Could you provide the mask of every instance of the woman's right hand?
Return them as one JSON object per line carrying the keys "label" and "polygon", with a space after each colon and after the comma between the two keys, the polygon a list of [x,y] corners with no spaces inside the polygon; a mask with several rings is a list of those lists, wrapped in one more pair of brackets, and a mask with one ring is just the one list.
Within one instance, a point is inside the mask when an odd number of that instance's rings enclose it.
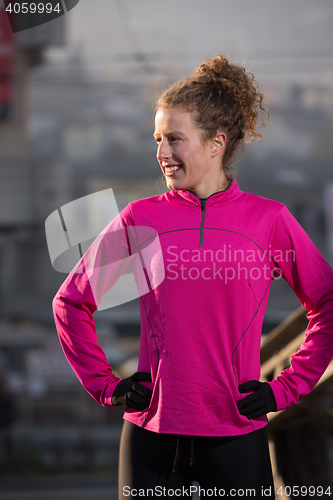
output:
{"label": "woman's right hand", "polygon": [[152,381],[150,372],[136,372],[131,376],[120,381],[113,392],[112,399],[112,404],[115,406],[123,405],[138,410],[143,410],[149,406],[152,395],[152,392],[148,388],[137,382],[142,381]]}

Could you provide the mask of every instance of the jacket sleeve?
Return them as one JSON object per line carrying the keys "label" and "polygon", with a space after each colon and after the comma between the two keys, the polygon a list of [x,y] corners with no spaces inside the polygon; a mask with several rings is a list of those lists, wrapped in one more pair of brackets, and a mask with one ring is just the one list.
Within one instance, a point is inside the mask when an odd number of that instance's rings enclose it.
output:
{"label": "jacket sleeve", "polygon": [[294,405],[312,390],[326,369],[333,356],[333,270],[322,256],[314,244],[285,206],[284,205],[279,214],[272,232],[271,246],[272,263],[276,277],[279,273],[288,282],[302,304],[308,312],[307,317],[309,321],[305,334],[305,339],[297,352],[291,356],[291,366],[283,371],[275,380],[269,382],[276,398],[277,410],[285,409]]}
{"label": "jacket sleeve", "polygon": [[103,350],[97,342],[96,328],[93,314],[97,309],[106,293],[115,285],[121,276],[134,272],[135,264],[135,255],[131,254],[127,228],[124,220],[129,213],[127,206],[102,232],[95,240],[61,286],[53,300],[54,319],[62,348],[69,363],[84,387],[92,397],[104,406],[113,406],[111,400],[113,392],[120,379],[114,375]]}

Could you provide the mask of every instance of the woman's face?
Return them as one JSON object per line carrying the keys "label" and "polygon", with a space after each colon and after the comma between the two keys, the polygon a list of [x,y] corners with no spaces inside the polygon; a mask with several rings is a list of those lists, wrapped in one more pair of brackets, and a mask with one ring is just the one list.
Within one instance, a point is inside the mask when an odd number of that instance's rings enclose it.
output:
{"label": "woman's face", "polygon": [[192,114],[179,107],[172,107],[168,108],[159,108],[155,117],[155,128],[154,137],[157,143],[157,158],[169,189],[186,190],[194,191],[197,196],[204,198],[217,191],[223,189],[222,185],[226,180],[225,175],[221,167],[221,160],[226,138],[225,134],[218,134],[217,139],[211,140],[203,144],[199,129],[195,126],[192,120]]}

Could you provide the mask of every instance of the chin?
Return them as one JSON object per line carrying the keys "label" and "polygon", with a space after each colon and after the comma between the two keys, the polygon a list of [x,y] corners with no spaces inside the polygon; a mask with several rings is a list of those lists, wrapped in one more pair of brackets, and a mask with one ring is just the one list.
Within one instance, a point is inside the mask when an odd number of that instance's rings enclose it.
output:
{"label": "chin", "polygon": [[169,182],[167,179],[166,183],[167,187],[171,190],[176,190],[185,189],[187,188],[183,186],[181,182],[178,182],[174,180],[170,179]]}

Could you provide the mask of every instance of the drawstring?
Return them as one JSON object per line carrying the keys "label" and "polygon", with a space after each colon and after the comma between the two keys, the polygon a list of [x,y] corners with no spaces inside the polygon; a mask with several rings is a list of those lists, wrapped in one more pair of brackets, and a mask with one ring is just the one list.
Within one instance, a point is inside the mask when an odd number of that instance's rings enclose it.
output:
{"label": "drawstring", "polygon": [[174,462],[173,469],[173,473],[175,473],[178,465],[179,457],[180,448],[179,441],[179,437],[177,437],[177,441],[175,457]]}
{"label": "drawstring", "polygon": [[194,465],[194,439],[191,439],[190,446],[190,467]]}
{"label": "drawstring", "polygon": [[[180,439],[178,435],[177,440],[176,449],[174,462],[173,467],[173,473],[175,473],[177,469],[179,460],[180,450]],[[190,467],[194,465],[194,439],[192,438],[190,442]]]}

